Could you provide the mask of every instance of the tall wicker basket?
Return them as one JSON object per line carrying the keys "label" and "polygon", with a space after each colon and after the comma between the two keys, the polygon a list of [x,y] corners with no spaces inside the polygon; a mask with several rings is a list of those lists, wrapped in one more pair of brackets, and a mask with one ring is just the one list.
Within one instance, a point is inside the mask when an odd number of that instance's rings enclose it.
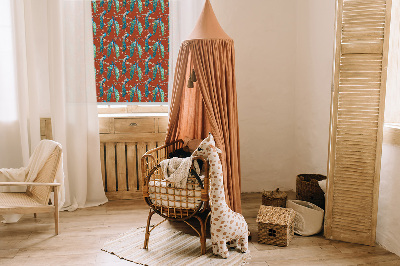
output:
{"label": "tall wicker basket", "polygon": [[296,199],[299,200],[310,202],[314,204],[323,209],[325,209],[325,198],[324,193],[317,182],[326,179],[326,176],[318,174],[298,174],[296,180]]}

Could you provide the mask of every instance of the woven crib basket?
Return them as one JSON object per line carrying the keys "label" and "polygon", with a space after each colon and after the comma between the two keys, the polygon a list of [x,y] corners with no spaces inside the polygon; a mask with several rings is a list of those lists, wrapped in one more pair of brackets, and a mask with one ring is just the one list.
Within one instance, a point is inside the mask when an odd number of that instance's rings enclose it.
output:
{"label": "woven crib basket", "polygon": [[287,197],[287,193],[284,192],[279,190],[279,188],[275,189],[277,190],[271,191],[264,191],[262,195],[262,205],[270,206],[279,207],[285,208],[286,206]]}
{"label": "woven crib basket", "polygon": [[322,190],[317,182],[326,179],[326,176],[318,174],[298,174],[296,180],[296,199],[299,200],[310,202],[314,204],[323,209],[325,209],[325,198],[323,190]]}

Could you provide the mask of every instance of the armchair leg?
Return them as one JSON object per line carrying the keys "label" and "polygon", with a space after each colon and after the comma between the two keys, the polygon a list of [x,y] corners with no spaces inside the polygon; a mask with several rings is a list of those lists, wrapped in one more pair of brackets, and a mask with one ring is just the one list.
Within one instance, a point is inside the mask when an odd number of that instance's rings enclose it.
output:
{"label": "armchair leg", "polygon": [[59,214],[58,197],[58,187],[54,187],[54,204],[55,208],[54,212],[55,226],[55,234],[58,235],[59,233]]}
{"label": "armchair leg", "polygon": [[149,214],[147,222],[145,237],[144,243],[144,247],[142,248],[147,249],[148,249],[148,246],[150,234],[149,230],[151,218],[152,216],[155,212],[150,208]]}

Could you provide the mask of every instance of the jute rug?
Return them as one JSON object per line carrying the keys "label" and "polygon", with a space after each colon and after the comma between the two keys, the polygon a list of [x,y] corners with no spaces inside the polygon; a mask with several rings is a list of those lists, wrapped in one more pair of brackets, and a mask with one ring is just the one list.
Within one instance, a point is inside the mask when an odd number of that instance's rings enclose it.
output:
{"label": "jute rug", "polygon": [[145,228],[133,229],[121,235],[114,240],[106,242],[102,250],[134,263],[152,266],[156,265],[243,265],[250,258],[249,253],[244,254],[236,250],[230,250],[230,257],[227,259],[212,255],[211,240],[207,238],[207,251],[205,255],[201,255],[199,237],[189,235],[179,231],[161,227],[157,227],[150,234],[149,246],[148,250],[143,249],[143,245],[145,233]]}

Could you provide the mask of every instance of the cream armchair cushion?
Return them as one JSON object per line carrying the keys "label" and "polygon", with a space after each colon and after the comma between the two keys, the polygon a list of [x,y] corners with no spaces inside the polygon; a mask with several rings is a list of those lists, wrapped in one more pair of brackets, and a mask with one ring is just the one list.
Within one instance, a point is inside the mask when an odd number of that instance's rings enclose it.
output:
{"label": "cream armchair cushion", "polygon": [[[29,213],[54,212],[56,223],[56,234],[58,234],[58,222],[59,200],[59,188],[62,184],[63,173],[60,167],[62,155],[61,145],[55,142],[47,140],[43,140],[36,149],[31,158],[25,174],[26,178],[25,182],[0,182],[0,187],[10,187],[19,186],[26,187],[26,192],[0,192],[0,214],[13,221],[17,220],[16,213],[21,215]],[[10,179],[19,179],[19,175],[13,176],[13,169],[0,169],[1,173]],[[53,204],[49,205],[50,192],[54,191],[54,197]],[[57,174],[62,182],[55,182]],[[20,174],[21,169],[17,169],[15,173]],[[37,150],[42,152],[37,154]]]}

